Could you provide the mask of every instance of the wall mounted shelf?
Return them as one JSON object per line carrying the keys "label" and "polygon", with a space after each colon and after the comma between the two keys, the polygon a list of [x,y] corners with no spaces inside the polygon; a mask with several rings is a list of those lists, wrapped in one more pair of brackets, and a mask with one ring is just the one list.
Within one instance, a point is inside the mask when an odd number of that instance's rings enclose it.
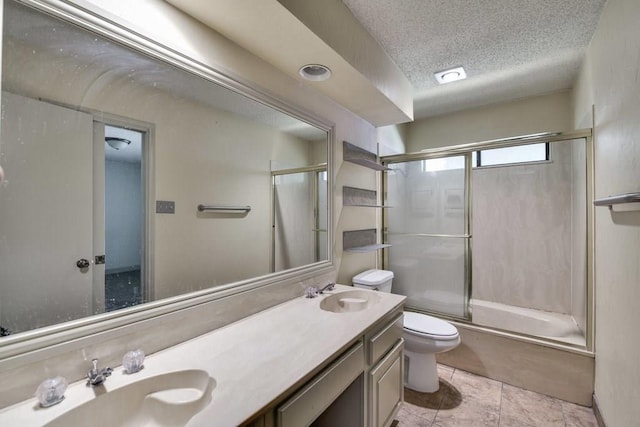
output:
{"label": "wall mounted shelf", "polygon": [[376,208],[389,208],[389,206],[379,205],[377,203],[377,192],[373,190],[369,190],[346,186],[343,186],[343,206],[373,207]]}
{"label": "wall mounted shelf", "polygon": [[359,253],[363,253],[375,251],[377,250],[386,248],[392,246],[389,244],[376,244],[374,245],[369,245],[356,247],[345,249],[345,251],[350,252]]}
{"label": "wall mounted shelf", "polygon": [[377,155],[352,144],[346,141],[343,141],[343,160],[378,171],[385,171],[390,169],[378,163]]}
{"label": "wall mounted shelf", "polygon": [[377,244],[377,233],[376,229],[363,229],[365,230],[343,231],[343,250],[349,252],[358,252],[360,253],[369,252],[385,248],[390,247],[390,244]]}

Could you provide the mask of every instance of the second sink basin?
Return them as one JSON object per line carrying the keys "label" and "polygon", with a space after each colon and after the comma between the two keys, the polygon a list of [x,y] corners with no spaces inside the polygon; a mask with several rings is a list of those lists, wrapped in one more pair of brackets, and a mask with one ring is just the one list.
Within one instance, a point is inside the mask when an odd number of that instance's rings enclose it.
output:
{"label": "second sink basin", "polygon": [[212,392],[216,384],[205,370],[183,370],[142,379],[120,388],[106,392],[87,402],[69,410],[46,425],[51,427],[56,426],[168,426],[183,426],[196,414],[202,410],[212,399]]}
{"label": "second sink basin", "polygon": [[338,313],[353,312],[364,310],[380,301],[380,297],[377,292],[365,290],[351,290],[330,295],[326,297],[321,301],[320,306],[322,310]]}

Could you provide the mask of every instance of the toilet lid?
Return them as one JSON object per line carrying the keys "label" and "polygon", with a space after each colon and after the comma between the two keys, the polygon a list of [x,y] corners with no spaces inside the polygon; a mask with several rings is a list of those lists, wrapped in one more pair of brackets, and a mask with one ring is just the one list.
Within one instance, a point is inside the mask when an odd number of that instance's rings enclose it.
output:
{"label": "toilet lid", "polygon": [[423,314],[412,312],[408,312],[404,311],[404,328],[417,333],[434,336],[447,337],[453,337],[458,335],[457,329],[451,324],[443,320]]}

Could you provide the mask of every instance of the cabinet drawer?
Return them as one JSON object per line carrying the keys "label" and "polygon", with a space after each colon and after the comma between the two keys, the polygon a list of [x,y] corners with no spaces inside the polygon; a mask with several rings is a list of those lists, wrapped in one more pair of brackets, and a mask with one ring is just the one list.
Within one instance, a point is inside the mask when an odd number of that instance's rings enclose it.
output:
{"label": "cabinet drawer", "polygon": [[277,427],[297,427],[310,425],[346,388],[360,375],[364,372],[364,351],[362,343],[357,343],[335,362],[323,371],[301,390],[277,409]]}
{"label": "cabinet drawer", "polygon": [[368,364],[372,365],[390,350],[403,335],[403,314],[400,313],[386,326],[372,337],[369,339],[368,352]]}
{"label": "cabinet drawer", "polygon": [[404,398],[403,351],[404,340],[401,338],[389,353],[370,373],[371,419],[371,425],[378,427],[388,426],[392,421]]}

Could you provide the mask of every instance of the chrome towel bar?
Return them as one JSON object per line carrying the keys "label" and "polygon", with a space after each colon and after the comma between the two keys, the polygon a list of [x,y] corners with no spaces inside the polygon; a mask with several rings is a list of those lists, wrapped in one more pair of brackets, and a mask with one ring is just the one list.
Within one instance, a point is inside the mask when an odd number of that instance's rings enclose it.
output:
{"label": "chrome towel bar", "polygon": [[248,212],[252,210],[251,206],[236,206],[214,205],[207,205],[199,204],[197,208],[199,212],[205,212],[239,211]]}
{"label": "chrome towel bar", "polygon": [[594,200],[594,206],[608,206],[611,210],[613,205],[629,203],[640,203],[640,191],[635,193],[629,193],[606,197]]}

